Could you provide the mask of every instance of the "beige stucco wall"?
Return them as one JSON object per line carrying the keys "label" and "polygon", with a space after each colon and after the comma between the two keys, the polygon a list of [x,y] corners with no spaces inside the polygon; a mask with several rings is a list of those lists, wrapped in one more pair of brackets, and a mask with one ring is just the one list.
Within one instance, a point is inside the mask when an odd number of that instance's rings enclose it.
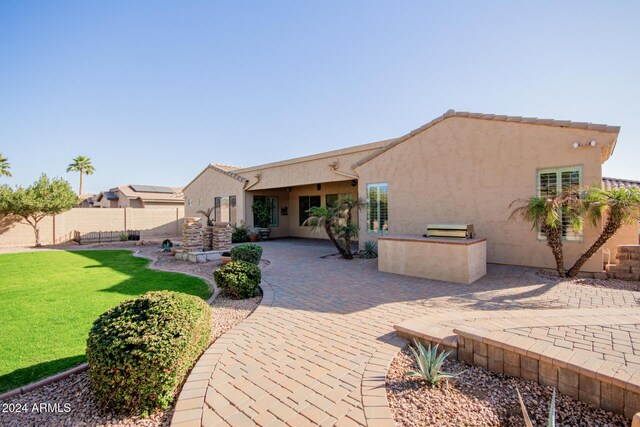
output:
{"label": "beige stucco wall", "polygon": [[[594,131],[483,120],[450,118],[400,144],[356,169],[359,175],[359,196],[366,198],[366,183],[389,182],[389,234],[402,234],[425,233],[427,223],[473,223],[478,237],[487,239],[487,262],[544,267],[554,267],[554,261],[546,243],[540,240],[528,224],[509,220],[509,205],[513,200],[537,194],[537,169],[581,165],[583,169],[583,184],[601,186],[601,147],[615,138],[614,134]],[[587,225],[584,232],[584,242],[565,242],[566,261],[568,266],[595,240],[599,230]],[[602,258],[599,252],[585,266],[584,271],[601,271]],[[362,214],[360,222],[362,241],[366,239],[375,240],[377,236],[366,233],[366,215]],[[572,148],[572,142],[586,142],[596,139],[598,147]]]}
{"label": "beige stucco wall", "polygon": [[[322,183],[319,191],[316,185],[310,185],[293,187],[289,195],[290,199],[289,208],[289,235],[292,236],[306,238],[314,238],[327,239],[326,232],[321,229],[315,229],[312,227],[299,225],[299,196],[321,196],[321,201],[322,205],[326,205],[326,194],[352,194],[357,197],[357,187],[353,187],[350,180],[338,182]],[[354,220],[358,220],[357,215]]]}
{"label": "beige stucco wall", "polygon": [[[270,238],[279,238],[289,236],[289,226],[291,219],[291,210],[289,200],[289,192],[285,189],[273,189],[271,190],[267,190],[249,191],[245,193],[245,210],[244,214],[245,222],[248,227],[257,227],[253,220],[253,214],[252,205],[254,196],[269,196],[278,198],[278,227],[271,227],[271,231]],[[282,209],[287,207],[288,215],[282,215]]]}
{"label": "beige stucco wall", "polygon": [[383,238],[378,241],[379,247],[378,270],[385,272],[459,283],[469,284],[474,282],[486,274],[486,242],[481,240],[470,245],[455,241],[448,243],[433,242],[426,239],[393,240]]}
{"label": "beige stucco wall", "polygon": [[[328,164],[337,161],[337,171],[352,173],[351,165],[377,149],[383,144],[373,143],[364,146],[359,150],[352,152],[346,149],[336,151],[326,155],[308,156],[297,161],[284,164],[279,162],[268,165],[242,169],[236,172],[250,180],[250,184],[255,184],[250,189],[255,190],[274,188],[284,188],[294,186],[306,185],[339,181],[343,181],[351,178],[332,171]],[[261,175],[259,183],[254,175]]]}
{"label": "beige stucco wall", "polygon": [[[74,231],[86,232],[107,231],[140,230],[142,240],[157,237],[165,237],[179,236],[184,213],[184,207],[159,207],[152,209],[119,208],[111,209],[94,209],[76,208],[55,217],[47,217],[40,222],[40,233],[41,243],[45,245],[70,241],[73,237]],[[5,220],[0,222],[0,246],[28,246],[33,245],[34,241],[33,229],[30,225],[20,222],[9,223]]]}
{"label": "beige stucco wall", "polygon": [[210,207],[214,206],[214,197],[236,196],[236,203],[237,221],[239,222],[244,219],[242,214],[245,208],[245,200],[243,188],[244,183],[224,174],[211,169],[207,169],[193,182],[184,190],[185,202],[185,216],[190,217],[196,216],[202,218],[205,216],[196,212],[199,210],[205,210]]}

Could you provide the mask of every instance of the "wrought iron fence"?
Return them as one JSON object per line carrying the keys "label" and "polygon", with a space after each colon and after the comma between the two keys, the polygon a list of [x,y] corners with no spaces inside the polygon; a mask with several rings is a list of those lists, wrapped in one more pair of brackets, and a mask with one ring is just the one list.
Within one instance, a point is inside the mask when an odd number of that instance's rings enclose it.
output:
{"label": "wrought iron fence", "polygon": [[73,240],[79,244],[100,243],[123,241],[136,241],[140,240],[140,230],[128,230],[126,231],[102,231],[82,233],[78,231],[74,231],[74,236]]}

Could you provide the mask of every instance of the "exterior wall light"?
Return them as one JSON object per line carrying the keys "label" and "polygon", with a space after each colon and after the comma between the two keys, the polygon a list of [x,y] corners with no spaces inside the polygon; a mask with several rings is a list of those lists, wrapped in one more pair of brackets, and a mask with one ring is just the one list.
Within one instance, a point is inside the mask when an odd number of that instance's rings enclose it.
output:
{"label": "exterior wall light", "polygon": [[589,141],[591,142],[586,143],[574,142],[572,145],[573,148],[576,149],[583,146],[595,147],[597,145],[597,141],[593,140]]}

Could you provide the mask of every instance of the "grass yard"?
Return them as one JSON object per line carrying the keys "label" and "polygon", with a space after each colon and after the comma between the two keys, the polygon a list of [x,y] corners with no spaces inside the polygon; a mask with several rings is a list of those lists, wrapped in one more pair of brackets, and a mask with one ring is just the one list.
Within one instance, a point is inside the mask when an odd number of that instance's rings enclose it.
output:
{"label": "grass yard", "polygon": [[155,271],[147,268],[148,260],[133,257],[130,251],[99,251],[53,252],[32,252],[0,255],[0,393],[70,368],[84,361],[87,336],[93,322],[101,314],[125,299],[129,299],[153,290],[179,291],[205,298],[211,296],[208,286],[203,280],[182,274]]}

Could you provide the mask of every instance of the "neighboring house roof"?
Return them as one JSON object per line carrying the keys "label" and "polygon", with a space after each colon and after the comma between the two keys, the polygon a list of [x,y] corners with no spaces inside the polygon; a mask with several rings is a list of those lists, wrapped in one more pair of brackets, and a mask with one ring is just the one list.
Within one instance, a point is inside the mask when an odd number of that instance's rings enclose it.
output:
{"label": "neighboring house roof", "polygon": [[607,190],[612,189],[623,188],[640,187],[640,181],[631,180],[606,177],[603,177],[602,180],[604,189]]}
{"label": "neighboring house roof", "polygon": [[122,185],[110,190],[113,191],[117,191],[125,197],[129,199],[140,199],[144,202],[164,202],[168,203],[173,202],[182,202],[184,199],[181,188],[165,187],[145,185],[131,184],[129,185]]}
{"label": "neighboring house roof", "polygon": [[106,198],[108,200],[117,200],[120,198],[119,197],[116,192],[110,191],[104,191],[106,192],[101,192],[97,199],[99,202],[102,198]]}
{"label": "neighboring house roof", "polygon": [[[460,112],[450,109],[442,115],[436,118],[422,126],[389,143],[375,152],[365,157],[352,165],[352,170],[377,157],[388,150],[439,123],[449,118],[457,117],[506,122],[519,123],[533,125],[555,126],[564,128],[585,129],[618,134],[620,130],[620,126],[611,126],[604,124],[596,124],[588,122],[574,122],[566,120],[543,119],[532,117],[513,116],[464,112]],[[609,156],[613,151],[613,145],[609,152]]]}

